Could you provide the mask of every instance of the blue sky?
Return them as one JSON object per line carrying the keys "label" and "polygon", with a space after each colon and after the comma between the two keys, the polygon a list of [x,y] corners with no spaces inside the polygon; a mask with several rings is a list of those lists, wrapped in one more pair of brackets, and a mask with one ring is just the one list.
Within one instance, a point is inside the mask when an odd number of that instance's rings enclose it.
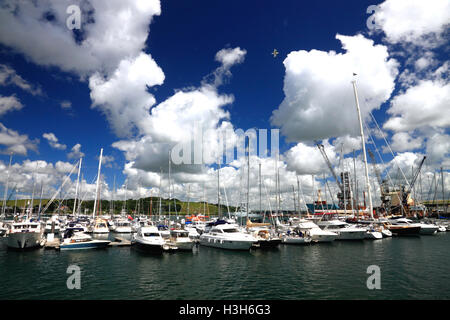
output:
{"label": "blue sky", "polygon": [[[440,92],[438,101],[428,107],[429,117],[424,114],[424,125],[415,123],[408,112],[416,107],[396,109],[396,115],[403,119],[403,130],[384,127],[405,168],[418,163],[424,154],[431,153],[430,172],[442,165],[448,170],[448,120],[435,119],[441,107],[448,102],[448,47],[446,16],[438,17],[432,22],[421,16],[414,16],[417,8],[422,9],[418,1],[402,2],[403,8],[397,8],[388,1],[328,1],[155,1],[145,14],[136,18],[138,31],[148,35],[141,49],[125,49],[127,56],[117,47],[134,45],[125,41],[118,41],[111,51],[118,51],[116,61],[102,50],[92,49],[93,54],[107,62],[107,72],[94,63],[85,70],[82,61],[77,65],[70,61],[71,47],[79,49],[70,31],[64,30],[64,8],[72,2],[55,5],[46,1],[36,6],[37,10],[56,12],[54,21],[39,20],[29,5],[22,5],[20,18],[5,7],[0,14],[12,20],[2,19],[0,38],[0,64],[12,70],[36,90],[24,89],[10,82],[0,86],[1,97],[15,97],[23,107],[0,114],[0,122],[7,128],[27,137],[28,146],[26,154],[15,154],[12,162],[21,164],[26,159],[54,164],[58,161],[73,163],[78,160],[67,158],[72,147],[79,143],[84,154],[83,173],[89,183],[96,173],[100,148],[115,159],[102,171],[109,186],[115,174],[119,185],[130,175],[139,176],[139,172],[130,173],[124,166],[147,156],[136,151],[126,151],[112,145],[118,141],[136,142],[147,136],[155,138],[154,134],[144,133],[145,128],[138,123],[129,136],[118,134],[113,124],[120,120],[109,118],[105,113],[115,109],[132,110],[134,100],[126,94],[124,100],[131,103],[124,106],[95,104],[94,100],[109,99],[102,96],[93,98],[89,80],[97,71],[106,82],[119,70],[119,62],[143,52],[160,68],[164,76],[163,81],[147,79],[148,93],[155,98],[150,110],[169,100],[179,90],[186,92],[200,90],[206,76],[211,74],[222,65],[215,57],[218,50],[239,48],[245,51],[242,61],[234,62],[223,78],[224,83],[215,89],[218,97],[233,96],[232,101],[217,108],[229,112],[228,120],[234,128],[276,128],[283,121],[280,148],[287,171],[305,174],[322,171],[324,164],[319,154],[320,169],[307,171],[308,151],[315,149],[309,136],[303,140],[301,133],[294,132],[286,114],[280,115],[278,124],[270,117],[283,104],[291,106],[281,113],[297,112],[317,102],[324,103],[323,111],[327,112],[327,101],[309,94],[300,101],[283,90],[288,87],[308,87],[311,93],[315,90],[314,68],[301,65],[301,60],[292,60],[292,66],[305,72],[286,81],[286,59],[290,53],[302,50],[320,67],[322,57],[312,55],[311,50],[321,51],[324,55],[334,51],[338,54],[347,54],[342,42],[336,38],[337,34],[353,37],[360,36],[374,44],[367,45],[368,55],[375,54],[374,46],[384,46],[391,63],[384,74],[369,73],[360,80],[392,82],[392,91],[383,84],[361,84],[363,97],[371,99],[370,94],[388,96],[368,105],[381,127],[395,114],[387,112],[396,97],[403,103],[413,100],[413,95],[406,95],[408,89],[419,88],[427,80]],[[370,15],[366,11],[369,6],[382,4],[380,11],[380,29],[376,32],[369,30],[366,24]],[[339,135],[332,131],[317,133],[317,140],[330,139],[329,153],[333,161],[337,163],[340,146],[332,144]],[[42,57],[45,48],[25,46],[30,37],[41,38],[52,48],[45,53],[49,58]],[[56,35],[38,33],[38,28],[25,28],[23,16],[40,26],[54,30]],[[9,161],[8,148],[15,146],[0,139],[1,159],[5,165]],[[50,146],[43,133],[51,133],[67,148],[63,150]],[[391,20],[403,19],[410,29],[392,31]],[[100,23],[103,11],[92,1],[96,10],[88,28]],[[157,177],[149,175],[134,186],[142,184],[149,188],[156,187]],[[342,96],[343,105],[352,99],[352,85],[348,81],[341,87],[349,93]],[[108,17],[111,28],[103,26],[101,31],[122,32],[113,17]],[[114,13],[116,4],[118,16],[125,5],[111,2],[109,10]],[[93,44],[99,37],[92,37],[96,30],[82,35]],[[437,2],[424,10],[443,11]],[[173,178],[181,186],[186,184],[186,176]],[[356,119],[356,110],[352,113],[347,110],[343,117]],[[354,53],[363,52],[358,48],[366,45],[361,42],[354,45]],[[11,39],[6,30],[14,27],[15,39]],[[419,20],[424,19],[422,30],[412,23]],[[392,155],[383,153],[384,162],[392,161]],[[382,69],[385,65],[381,54],[376,53]],[[275,47],[280,54],[276,57],[270,55]],[[69,108],[60,107],[63,101],[71,103]],[[67,41],[58,41],[58,34],[63,34]],[[425,57],[423,66],[413,62]],[[321,120],[316,126],[328,126]],[[444,150],[434,147],[438,141]],[[325,81],[323,91],[330,89]],[[391,139],[397,133],[397,143]],[[358,135],[348,132],[355,140]],[[29,34],[21,33],[20,26]],[[382,140],[377,140],[381,151]],[[340,121],[330,117],[329,122]],[[299,122],[299,126],[312,124]],[[449,117],[445,110],[442,117]],[[133,117],[130,124],[137,124]],[[42,93],[36,94],[37,87]]]}

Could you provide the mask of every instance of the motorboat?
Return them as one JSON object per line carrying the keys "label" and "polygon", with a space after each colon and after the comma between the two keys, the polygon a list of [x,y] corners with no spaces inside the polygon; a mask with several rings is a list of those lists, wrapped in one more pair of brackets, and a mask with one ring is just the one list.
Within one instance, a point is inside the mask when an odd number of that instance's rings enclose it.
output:
{"label": "motorboat", "polygon": [[439,226],[435,224],[429,223],[424,223],[420,222],[422,223],[417,223],[419,224],[421,228],[420,233],[422,235],[432,235],[436,234],[439,230]]}
{"label": "motorboat", "polygon": [[367,229],[356,226],[353,226],[345,222],[336,219],[334,220],[323,220],[318,222],[318,226],[323,230],[333,232],[337,234],[336,240],[364,240],[367,232]]}
{"label": "motorboat", "polygon": [[6,236],[8,229],[6,224],[2,222],[0,222],[0,237]]}
{"label": "motorboat", "polygon": [[52,218],[46,221],[45,226],[44,233],[53,233],[57,234],[60,233],[61,230],[61,226],[60,222],[56,216],[52,216]]}
{"label": "motorboat", "polygon": [[274,248],[278,247],[278,245],[282,243],[282,239],[277,235],[275,233],[270,227],[270,223],[255,223],[247,220],[246,226],[247,230],[253,237],[257,239],[257,244],[256,242],[255,247],[264,248]]}
{"label": "motorboat", "polygon": [[8,238],[7,245],[9,248],[20,249],[27,249],[40,247],[42,239],[43,234],[40,222],[36,221],[29,221],[25,220],[21,222],[14,222],[8,225]]}
{"label": "motorboat", "polygon": [[331,242],[335,240],[338,236],[338,234],[329,230],[322,230],[317,224],[310,220],[303,219],[297,222],[295,226],[295,229],[307,234],[311,239],[311,241],[316,243],[323,242]]}
{"label": "motorboat", "polygon": [[158,228],[154,226],[148,227],[139,227],[134,237],[134,242],[136,247],[141,250],[156,253],[161,253],[164,251],[169,249],[169,245],[167,245],[165,240],[162,236]]}
{"label": "motorboat", "polygon": [[196,228],[188,224],[189,225],[185,225],[184,228],[187,232],[188,230],[189,238],[191,238],[193,240],[198,240],[200,236],[200,234]]}
{"label": "motorboat", "polygon": [[106,248],[110,242],[109,240],[102,240],[94,239],[88,234],[84,233],[83,228],[69,227],[64,232],[62,241],[60,244],[59,249],[62,250],[90,249]]}
{"label": "motorboat", "polygon": [[134,229],[131,222],[129,220],[125,219],[120,219],[115,221],[114,220],[114,224],[112,228],[111,228],[113,232],[118,233],[131,233],[135,230]]}
{"label": "motorboat", "polygon": [[96,234],[105,234],[109,233],[109,229],[107,223],[107,221],[103,219],[96,219],[93,223],[88,229],[88,232]]}
{"label": "motorboat", "polygon": [[366,227],[367,231],[365,235],[365,239],[374,240],[378,240],[383,238],[383,234],[382,232],[383,230],[381,228],[377,227],[371,225],[371,226]]}
{"label": "motorboat", "polygon": [[194,248],[195,242],[189,237],[189,233],[187,230],[179,229],[173,229],[171,230],[170,231],[170,236],[169,241],[168,239],[169,244],[176,246],[179,250],[188,251],[192,251],[193,246]]}
{"label": "motorboat", "polygon": [[396,236],[418,236],[420,235],[421,227],[419,224],[413,224],[411,220],[410,219],[402,218],[399,218],[395,219],[390,219],[388,220],[389,224],[386,223],[385,225],[392,234]]}
{"label": "motorboat", "polygon": [[290,229],[286,234],[283,234],[282,239],[283,244],[293,244],[297,245],[310,244],[312,240],[310,236],[308,231],[300,231],[300,230],[296,228],[291,231]]}
{"label": "motorboat", "polygon": [[254,244],[258,242],[258,240],[250,234],[239,231],[239,226],[236,224],[227,223],[226,221],[222,220],[218,220],[210,223],[213,225],[207,226],[208,231],[205,231],[200,237],[199,241],[201,245],[218,248],[232,250],[249,250],[252,246]]}

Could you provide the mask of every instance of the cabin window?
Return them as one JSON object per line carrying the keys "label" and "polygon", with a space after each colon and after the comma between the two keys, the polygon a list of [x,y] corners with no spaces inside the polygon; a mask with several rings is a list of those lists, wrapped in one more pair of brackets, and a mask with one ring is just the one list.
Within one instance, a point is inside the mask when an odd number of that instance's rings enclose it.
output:
{"label": "cabin window", "polygon": [[235,229],[224,229],[226,230],[222,230],[223,232],[228,233],[234,233],[239,232]]}

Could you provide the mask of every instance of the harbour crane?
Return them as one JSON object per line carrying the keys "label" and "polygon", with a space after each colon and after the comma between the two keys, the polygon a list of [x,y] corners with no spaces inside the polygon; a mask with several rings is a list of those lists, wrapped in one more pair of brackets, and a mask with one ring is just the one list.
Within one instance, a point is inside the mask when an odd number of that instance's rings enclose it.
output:
{"label": "harbour crane", "polygon": [[407,201],[409,196],[412,191],[416,181],[417,181],[417,177],[418,177],[424,162],[426,158],[426,156],[424,156],[419,165],[418,168],[412,178],[411,182],[409,183],[409,187],[408,191],[405,191],[405,187],[403,187],[402,194],[403,197],[402,198],[403,205],[405,206],[407,205]]}
{"label": "harbour crane", "polygon": [[[338,192],[339,206],[342,208],[346,206],[345,202],[349,201],[350,199],[350,189],[344,190],[344,187],[343,182],[341,182],[338,177],[325,151],[323,144],[318,143],[320,142],[315,141],[316,146],[317,146],[320,151],[336,182],[340,190],[339,194]],[[344,180],[345,175],[342,175],[342,181]],[[344,193],[345,191],[345,195],[344,197]]]}

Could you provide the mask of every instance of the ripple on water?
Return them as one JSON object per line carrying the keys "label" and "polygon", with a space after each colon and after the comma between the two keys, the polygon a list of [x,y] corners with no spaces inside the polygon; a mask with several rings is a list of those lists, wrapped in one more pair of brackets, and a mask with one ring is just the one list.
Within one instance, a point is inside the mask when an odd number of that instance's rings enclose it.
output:
{"label": "ripple on water", "polygon": [[[276,250],[252,250],[248,252],[236,252],[200,247],[192,253],[179,252],[175,254],[149,255],[127,247],[109,248],[105,250],[94,250],[63,252],[42,249],[28,252],[7,251],[4,240],[0,238],[0,278],[1,283],[0,298],[5,299],[195,299],[402,299],[449,299],[450,277],[448,271],[450,260],[448,253],[450,232],[434,236],[415,238],[390,238],[376,241],[342,242],[304,246],[281,246]],[[81,290],[68,290],[66,284],[68,276],[66,270],[71,263],[81,267]],[[381,290],[367,290],[367,267],[374,264],[381,268]]]}

